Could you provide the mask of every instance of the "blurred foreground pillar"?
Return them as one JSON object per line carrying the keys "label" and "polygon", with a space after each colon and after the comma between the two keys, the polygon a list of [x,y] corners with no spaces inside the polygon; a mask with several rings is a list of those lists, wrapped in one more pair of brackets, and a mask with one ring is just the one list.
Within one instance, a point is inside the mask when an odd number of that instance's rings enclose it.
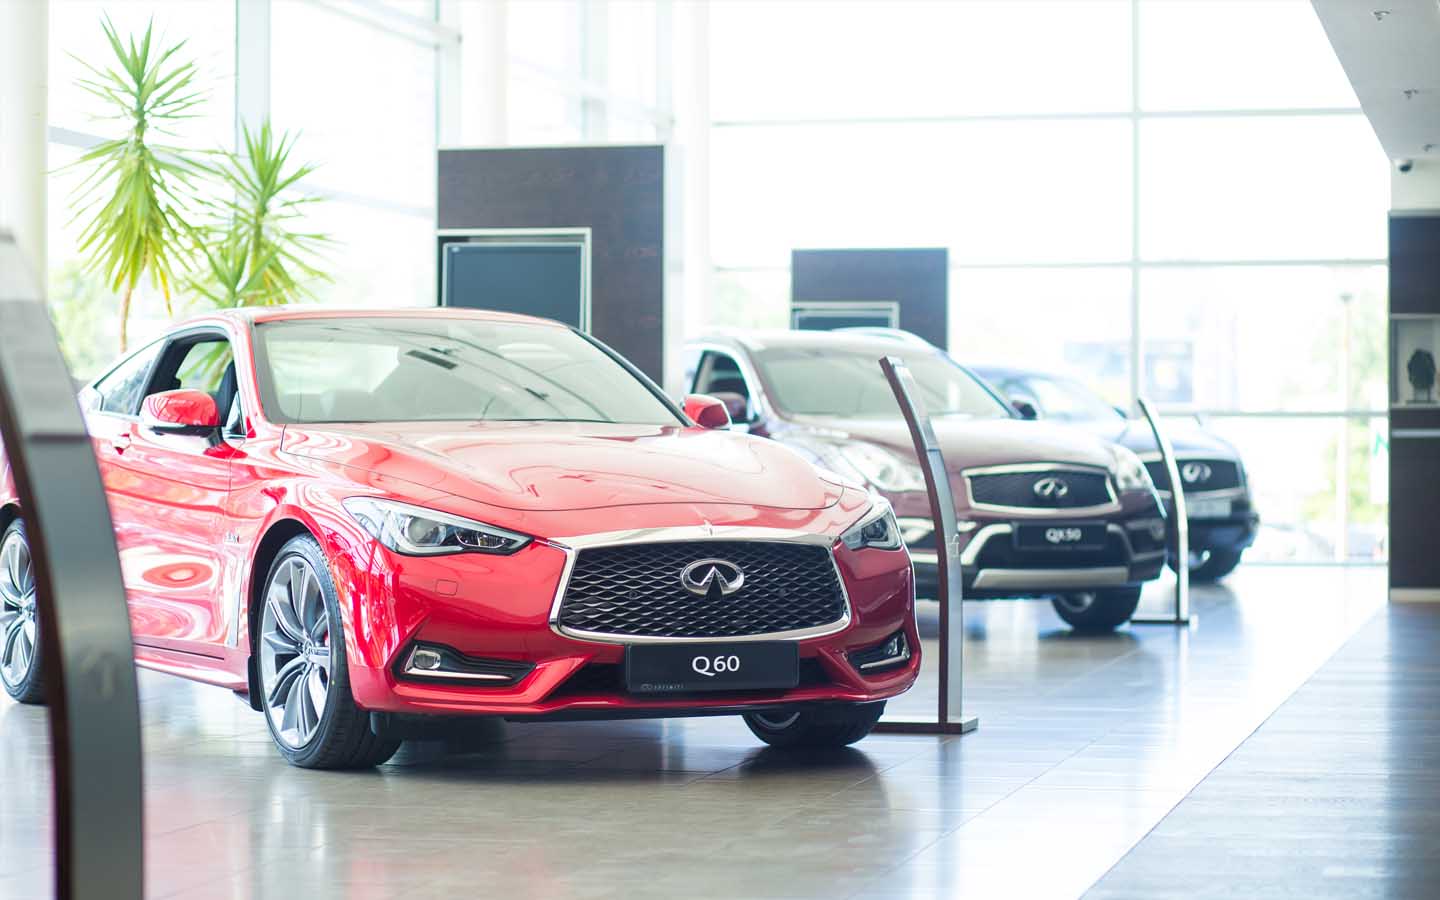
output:
{"label": "blurred foreground pillar", "polygon": [[[0,229],[0,442],[14,485],[34,567],[44,688],[50,729],[54,803],[55,897],[59,900],[139,900],[143,895],[141,734],[132,641],[113,528],[94,453],[42,296],[35,287],[31,268],[8,233]],[[1,9],[17,0],[0,0]]]}

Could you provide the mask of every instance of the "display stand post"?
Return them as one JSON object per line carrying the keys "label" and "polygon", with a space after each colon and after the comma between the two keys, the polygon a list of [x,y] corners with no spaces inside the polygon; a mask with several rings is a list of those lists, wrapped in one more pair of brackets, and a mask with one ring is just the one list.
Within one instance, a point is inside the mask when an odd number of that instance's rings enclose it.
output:
{"label": "display stand post", "polygon": [[48,314],[10,234],[0,231],[0,436],[19,496],[35,570],[45,696],[47,700],[53,767],[56,899],[61,900],[139,900],[143,895],[141,733],[130,627],[112,525],[95,457]]}
{"label": "display stand post", "polygon": [[934,734],[964,734],[978,727],[978,718],[963,715],[963,650],[964,642],[961,569],[959,561],[955,506],[943,457],[928,415],[921,405],[914,378],[903,361],[895,357],[884,357],[879,363],[894,393],[910,432],[926,483],[937,543],[939,622],[938,700],[936,719],[930,720],[882,719],[876,731],[891,733]]}
{"label": "display stand post", "polygon": [[1136,616],[1131,619],[1132,624],[1165,624],[1188,625],[1193,621],[1189,608],[1189,554],[1188,516],[1182,482],[1172,445],[1159,422],[1158,416],[1149,402],[1143,397],[1137,399],[1137,404],[1148,422],[1158,446],[1171,490],[1172,504],[1171,524],[1167,527],[1167,546],[1174,547],[1177,578],[1172,612],[1168,615],[1154,616]]}

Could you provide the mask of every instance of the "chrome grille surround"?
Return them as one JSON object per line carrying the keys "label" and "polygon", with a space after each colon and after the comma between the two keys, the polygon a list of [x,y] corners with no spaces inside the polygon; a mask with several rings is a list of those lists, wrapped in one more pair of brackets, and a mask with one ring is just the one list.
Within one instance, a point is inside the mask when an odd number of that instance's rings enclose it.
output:
{"label": "chrome grille surround", "polygon": [[[1105,514],[1119,511],[1121,508],[1109,470],[1103,467],[1065,463],[1026,463],[1020,464],[980,467],[963,470],[961,475],[965,483],[966,495],[972,509],[1028,516],[1069,517]],[[975,480],[989,476],[1031,476],[1037,480],[1051,475],[1062,478],[1068,474],[1103,479],[1105,499],[1101,502],[1078,506],[1061,506],[1033,504],[1022,505],[981,501],[976,499]]]}
{"label": "chrome grille surround", "polygon": [[[835,634],[848,628],[852,619],[851,604],[846,584],[833,555],[838,538],[812,532],[745,526],[683,526],[621,531],[548,539],[543,542],[564,551],[566,559],[548,617],[553,632],[566,638],[603,643],[633,644],[644,643],[703,643],[775,640],[806,640]],[[836,621],[816,626],[750,635],[681,637],[607,633],[566,627],[561,620],[565,599],[581,550],[640,544],[670,544],[682,542],[729,542],[751,541],[819,546],[825,549],[838,586],[841,605],[841,616]]]}

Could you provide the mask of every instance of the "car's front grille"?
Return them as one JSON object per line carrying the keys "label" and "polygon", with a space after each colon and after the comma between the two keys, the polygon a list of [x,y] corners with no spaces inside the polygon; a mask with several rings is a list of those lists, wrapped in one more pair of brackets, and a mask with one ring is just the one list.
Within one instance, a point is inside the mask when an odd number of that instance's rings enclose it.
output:
{"label": "car's front grille", "polygon": [[1099,471],[1080,471],[1069,469],[1044,470],[977,474],[967,476],[972,503],[994,506],[1043,509],[1070,509],[1100,506],[1113,502],[1106,473]]}
{"label": "car's front grille", "polygon": [[[1177,461],[1186,494],[1199,492],[1240,488],[1242,481],[1238,464],[1233,460],[1185,458]],[[1170,490],[1169,476],[1162,461],[1150,461],[1145,464],[1157,489],[1166,491]]]}
{"label": "car's front grille", "polygon": [[[842,622],[846,615],[846,600],[828,547],[812,544],[764,541],[687,541],[586,548],[578,552],[559,610],[558,623],[562,630],[618,637],[683,639],[745,637],[820,628]],[[734,592],[723,596],[718,589],[698,596],[682,584],[681,574],[690,564],[708,560],[723,561],[743,573],[743,584]],[[692,586],[706,574],[702,569],[692,581]]]}

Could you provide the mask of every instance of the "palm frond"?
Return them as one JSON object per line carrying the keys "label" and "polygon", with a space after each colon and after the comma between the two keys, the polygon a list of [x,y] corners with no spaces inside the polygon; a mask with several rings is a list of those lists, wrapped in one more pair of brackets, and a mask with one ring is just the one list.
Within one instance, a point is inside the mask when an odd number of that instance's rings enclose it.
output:
{"label": "palm frond", "polygon": [[126,121],[127,135],[102,142],[84,153],[73,165],[89,169],[71,196],[76,222],[82,222],[79,245],[91,271],[102,273],[113,289],[127,293],[122,306],[121,335],[125,335],[124,310],[128,309],[128,297],[145,275],[162,292],[168,311],[177,269],[182,268],[188,235],[187,197],[208,168],[185,149],[154,144],[148,136],[190,115],[205,96],[193,87],[198,70],[193,61],[182,61],[177,55],[185,45],[182,41],[160,50],[151,21],[138,41],[133,34],[123,39],[108,16],[100,23],[113,57],[107,68],[80,59],[87,74],[78,84]]}

